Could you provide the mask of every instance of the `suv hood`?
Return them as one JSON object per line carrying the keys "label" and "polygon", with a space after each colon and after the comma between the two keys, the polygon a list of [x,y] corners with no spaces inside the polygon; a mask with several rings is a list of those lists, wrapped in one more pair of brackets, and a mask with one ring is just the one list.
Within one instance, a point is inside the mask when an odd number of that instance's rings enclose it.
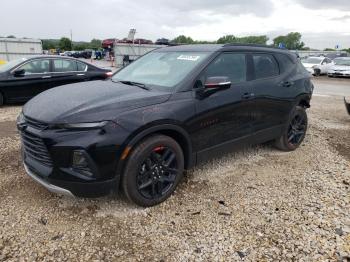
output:
{"label": "suv hood", "polygon": [[303,64],[305,68],[310,68],[314,66],[318,66],[320,64],[306,63],[301,63]]}
{"label": "suv hood", "polygon": [[35,97],[26,104],[23,109],[24,115],[31,118],[47,123],[72,123],[95,122],[107,120],[115,120],[120,113],[137,108],[144,107],[165,102],[169,99],[171,93],[152,90],[148,91],[136,86],[131,86],[120,83],[116,83],[109,80],[105,81],[95,81],[72,84],[54,88],[44,92]]}

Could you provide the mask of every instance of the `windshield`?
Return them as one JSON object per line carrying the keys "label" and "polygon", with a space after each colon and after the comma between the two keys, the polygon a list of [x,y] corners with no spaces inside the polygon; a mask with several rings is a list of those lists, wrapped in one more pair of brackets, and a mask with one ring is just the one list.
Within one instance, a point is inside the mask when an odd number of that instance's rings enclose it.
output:
{"label": "windshield", "polygon": [[159,87],[165,90],[170,90],[181,81],[199,64],[211,53],[208,52],[152,52],[137,60],[114,75],[113,81],[117,81],[134,82],[143,84],[149,87]]}
{"label": "windshield", "polygon": [[307,58],[302,61],[303,63],[316,64],[320,64],[323,59],[324,58],[320,58],[310,57],[308,58]]}
{"label": "windshield", "polygon": [[0,73],[5,72],[11,69],[17,65],[27,60],[26,58],[23,58],[19,59],[13,60],[5,64],[1,65],[0,66]]}
{"label": "windshield", "polygon": [[350,66],[350,59],[336,59],[334,60],[335,64],[335,65],[339,65]]}

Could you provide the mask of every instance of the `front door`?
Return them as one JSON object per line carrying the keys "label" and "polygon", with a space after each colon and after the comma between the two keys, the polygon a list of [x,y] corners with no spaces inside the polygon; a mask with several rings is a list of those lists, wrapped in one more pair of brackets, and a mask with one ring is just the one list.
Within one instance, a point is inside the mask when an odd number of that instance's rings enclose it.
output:
{"label": "front door", "polygon": [[192,122],[192,137],[194,150],[198,152],[198,158],[200,162],[201,155],[205,155],[210,151],[214,152],[225,146],[229,147],[234,142],[250,136],[251,130],[251,100],[249,94],[251,94],[251,87],[249,82],[247,82],[247,70],[246,55],[241,53],[222,53],[206,68],[199,78],[199,83],[204,83],[210,77],[215,77],[224,76],[229,78],[232,84],[230,88],[218,91],[206,97],[204,86],[197,88],[194,92],[196,107],[196,117]]}
{"label": "front door", "polygon": [[19,76],[15,76],[14,73],[11,73],[6,82],[6,90],[5,90],[8,101],[25,101],[38,94],[44,90],[48,85],[49,87],[51,83],[50,64],[50,59],[35,59],[35,60],[28,62],[16,69],[17,70],[24,70],[24,74]]}

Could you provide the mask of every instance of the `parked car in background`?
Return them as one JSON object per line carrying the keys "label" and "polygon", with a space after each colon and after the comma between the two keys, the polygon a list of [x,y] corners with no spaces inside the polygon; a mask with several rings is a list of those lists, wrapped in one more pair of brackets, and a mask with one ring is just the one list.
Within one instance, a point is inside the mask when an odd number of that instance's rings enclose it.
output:
{"label": "parked car in background", "polygon": [[0,105],[6,103],[26,101],[38,94],[46,90],[54,87],[72,83],[94,80],[102,80],[111,76],[112,72],[106,69],[102,69],[90,64],[71,58],[56,56],[34,56],[32,57],[19,59],[11,61],[4,65],[0,66]]}
{"label": "parked car in background", "polygon": [[328,76],[331,77],[350,77],[350,57],[340,57],[342,58],[337,58],[334,60],[334,64],[328,71]]}
{"label": "parked car in background", "polygon": [[150,40],[144,39],[137,38],[139,39],[135,39],[134,42],[134,44],[152,44],[154,43]]}
{"label": "parked car in background", "polygon": [[272,141],[280,150],[289,151],[297,149],[305,137],[308,122],[306,110],[309,106],[313,91],[313,86],[308,73],[294,54],[284,50],[251,45],[194,45],[162,48],[150,52],[116,73],[111,80],[74,84],[46,91],[25,104],[17,123],[22,138],[24,166],[29,176],[53,192],[70,195],[96,197],[118,190],[120,185],[128,199],[142,206],[152,206],[164,201],[172,194],[183,177],[184,169],[190,169],[196,164],[241,146]]}
{"label": "parked car in background", "polygon": [[308,57],[304,59],[302,59],[302,63],[307,70],[307,71],[313,75],[317,76],[325,74],[327,74],[329,69],[334,65],[333,61],[330,59],[326,57]]}
{"label": "parked car in background", "polygon": [[169,39],[163,38],[158,39],[155,43],[157,45],[169,45]]}

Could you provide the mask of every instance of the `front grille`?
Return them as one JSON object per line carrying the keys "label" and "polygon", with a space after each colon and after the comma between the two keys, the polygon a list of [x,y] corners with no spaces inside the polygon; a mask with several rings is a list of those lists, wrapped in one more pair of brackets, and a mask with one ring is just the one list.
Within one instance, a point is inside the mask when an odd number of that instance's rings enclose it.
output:
{"label": "front grille", "polygon": [[42,139],[39,137],[35,135],[24,130],[22,131],[21,132],[21,138],[23,146],[23,147],[26,157],[29,157],[48,167],[52,167],[52,161],[48,151]]}
{"label": "front grille", "polygon": [[47,128],[48,128],[48,124],[44,123],[39,121],[25,116],[24,118],[27,125],[36,129],[43,130]]}

